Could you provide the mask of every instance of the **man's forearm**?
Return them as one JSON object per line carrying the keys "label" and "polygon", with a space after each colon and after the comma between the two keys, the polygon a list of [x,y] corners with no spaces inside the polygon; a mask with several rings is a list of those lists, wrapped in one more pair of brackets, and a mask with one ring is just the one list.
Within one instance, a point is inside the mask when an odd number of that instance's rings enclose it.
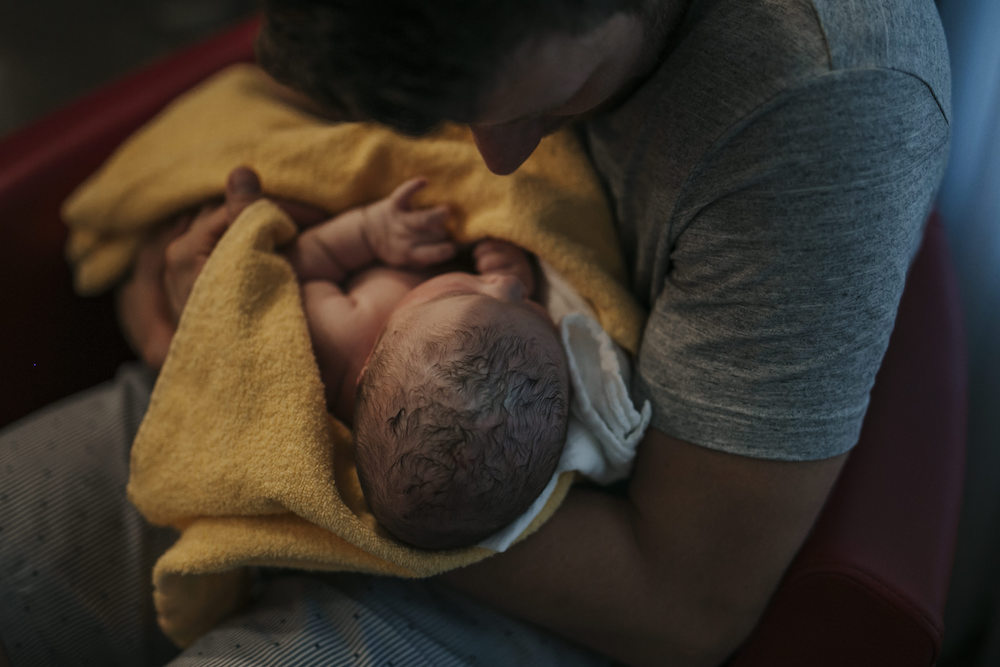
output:
{"label": "man's forearm", "polygon": [[[700,651],[687,646],[683,628],[675,628],[677,637],[668,640],[666,600],[660,599],[647,571],[627,515],[629,511],[624,501],[602,497],[597,491],[581,490],[570,494],[559,511],[559,518],[551,521],[544,531],[503,555],[447,575],[450,583],[499,609],[547,628],[558,634],[627,663],[658,662],[677,666],[713,664],[700,661]],[[583,528],[587,523],[589,534],[585,541],[576,533]]]}
{"label": "man's forearm", "polygon": [[813,522],[843,460],[795,464],[754,461],[712,452],[657,434],[642,447],[628,498],[619,498],[596,489],[575,489],[541,531],[502,554],[446,576],[454,585],[502,609],[625,662],[638,664],[713,665],[721,663],[751,631],[781,576]]}
{"label": "man's forearm", "polygon": [[[717,617],[702,619],[688,608],[681,596],[662,589],[637,540],[629,502],[598,491],[581,489],[572,492],[543,531],[502,555],[447,575],[449,582],[491,605],[628,664],[661,664],[682,667],[718,665],[742,637],[733,636],[732,623],[721,608]],[[698,638],[710,635],[715,639],[709,647]]]}

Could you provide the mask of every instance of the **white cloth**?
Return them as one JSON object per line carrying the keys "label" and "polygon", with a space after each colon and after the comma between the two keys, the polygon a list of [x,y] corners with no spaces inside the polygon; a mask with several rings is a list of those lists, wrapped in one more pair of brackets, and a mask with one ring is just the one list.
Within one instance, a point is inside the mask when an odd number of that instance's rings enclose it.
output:
{"label": "white cloth", "polygon": [[640,410],[636,410],[628,391],[630,368],[626,354],[593,319],[581,313],[573,313],[564,317],[560,324],[560,332],[567,354],[573,394],[567,441],[558,467],[562,470],[576,470],[597,483],[608,484],[624,479],[629,475],[637,446],[650,421],[651,409],[649,401],[645,401]]}
{"label": "white cloth", "polygon": [[600,484],[608,484],[625,478],[629,475],[637,446],[649,424],[652,408],[647,400],[638,411],[629,396],[630,365],[627,355],[589,314],[590,309],[566,289],[560,277],[543,264],[542,268],[548,288],[544,299],[550,313],[559,323],[560,336],[567,355],[572,397],[566,444],[552,479],[528,510],[505,528],[479,543],[483,547],[499,552],[505,551],[522,533],[544,506],[555,487],[558,477],[564,472],[575,471]]}

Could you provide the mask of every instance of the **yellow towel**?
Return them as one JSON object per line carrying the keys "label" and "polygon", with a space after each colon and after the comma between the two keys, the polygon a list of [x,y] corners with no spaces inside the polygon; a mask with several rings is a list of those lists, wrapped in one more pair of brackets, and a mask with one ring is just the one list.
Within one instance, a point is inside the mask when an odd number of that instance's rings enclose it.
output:
{"label": "yellow towel", "polygon": [[[266,199],[247,208],[221,240],[194,286],[133,448],[129,496],[150,522],[177,527],[182,536],[154,567],[155,600],[161,626],[176,643],[186,646],[238,606],[247,590],[249,566],[268,566],[368,572],[411,577],[428,576],[484,558],[493,552],[477,547],[435,553],[410,548],[385,535],[367,509],[355,474],[350,432],[325,411],[323,389],[311,347],[294,271],[273,249],[297,233],[293,222]],[[87,293],[106,288],[128,269],[137,244],[155,224],[180,210],[218,194],[230,168],[246,163],[259,171],[266,193],[305,201],[337,211],[384,196],[408,176],[426,175],[430,182],[420,201],[447,201],[457,207],[456,234],[467,240],[489,235],[519,243],[546,260],[589,300],[604,328],[627,349],[635,351],[643,315],[622,284],[624,273],[609,214],[598,183],[570,133],[549,137],[526,165],[510,178],[492,175],[483,167],[467,132],[452,126],[432,137],[415,140],[364,124],[327,126],[283,101],[256,67],[242,66],[224,72],[179,100],[126,143],[68,202],[64,212],[72,230],[68,252],[75,264],[78,289]],[[563,499],[573,479],[565,474],[545,509],[523,535],[536,530]]]}
{"label": "yellow towel", "polygon": [[326,124],[284,100],[264,72],[247,64],[226,69],[183,96],[132,137],[66,201],[62,213],[69,226],[68,257],[74,268],[76,289],[83,294],[94,294],[111,286],[128,270],[138,245],[152,226],[184,209],[221,195],[227,171],[242,164],[256,168],[269,195],[308,202],[335,213],[388,195],[396,185],[413,176],[426,175],[431,181],[417,197],[417,203],[450,202],[457,212],[456,230],[463,241],[487,235],[508,239],[542,256],[592,301],[605,331],[634,353],[643,315],[625,288],[625,273],[609,210],[599,182],[570,131],[546,138],[528,161],[512,176],[495,176],[484,167],[466,128],[449,125],[432,138],[410,139],[383,128],[361,124]]}

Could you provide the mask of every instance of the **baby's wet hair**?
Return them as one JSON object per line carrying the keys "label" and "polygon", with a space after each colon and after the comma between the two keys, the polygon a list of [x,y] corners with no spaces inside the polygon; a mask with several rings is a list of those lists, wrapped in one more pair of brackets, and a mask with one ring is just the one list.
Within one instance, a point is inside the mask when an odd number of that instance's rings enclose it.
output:
{"label": "baby's wet hair", "polygon": [[472,325],[462,329],[420,336],[417,341],[399,332],[383,337],[372,354],[358,390],[354,422],[355,452],[359,477],[370,508],[381,524],[398,540],[426,549],[444,549],[471,545],[501,529],[526,510],[550,480],[565,442],[569,407],[569,388],[561,346],[545,345],[511,327]]}

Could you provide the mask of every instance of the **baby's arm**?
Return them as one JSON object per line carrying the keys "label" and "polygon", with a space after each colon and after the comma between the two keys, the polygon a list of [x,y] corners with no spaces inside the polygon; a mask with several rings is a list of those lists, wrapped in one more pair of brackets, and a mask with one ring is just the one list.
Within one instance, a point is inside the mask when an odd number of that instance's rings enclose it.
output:
{"label": "baby's arm", "polygon": [[286,253],[301,281],[321,279],[341,283],[352,273],[378,261],[397,267],[421,268],[449,260],[457,249],[445,225],[448,215],[448,206],[441,205],[424,209],[414,209],[410,203],[414,194],[427,184],[424,178],[416,178],[404,182],[387,197],[370,205],[349,210],[300,234]]}
{"label": "baby's arm", "polygon": [[531,255],[525,250],[511,243],[495,239],[487,239],[477,243],[473,250],[476,271],[483,276],[493,273],[513,274],[518,278],[524,287],[525,294],[530,298],[534,298],[536,285],[535,272]]}

